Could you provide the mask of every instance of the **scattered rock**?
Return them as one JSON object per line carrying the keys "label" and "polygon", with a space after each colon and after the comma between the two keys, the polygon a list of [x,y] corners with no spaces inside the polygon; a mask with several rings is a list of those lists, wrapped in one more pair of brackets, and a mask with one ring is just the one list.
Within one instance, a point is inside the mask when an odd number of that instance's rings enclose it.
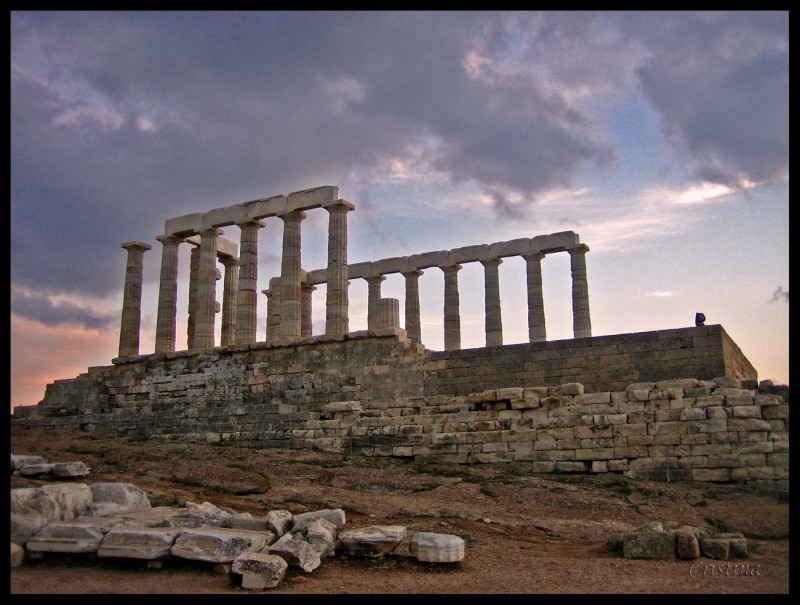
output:
{"label": "scattered rock", "polygon": [[48,525],[26,542],[26,547],[29,551],[42,553],[46,552],[57,553],[96,553],[105,534],[102,527],[94,527],[87,525],[68,522],[56,522]]}
{"label": "scattered rock", "polygon": [[130,483],[96,483],[91,485],[92,496],[94,503],[103,502],[115,503],[124,507],[134,509],[151,508],[151,503],[143,490]]}
{"label": "scattered rock", "polygon": [[98,557],[112,557],[154,560],[167,558],[171,553],[171,549],[176,539],[183,530],[175,528],[113,528],[106,534],[99,547],[97,553]]}
{"label": "scattered rock", "polygon": [[406,535],[406,528],[402,526],[382,526],[374,525],[365,528],[345,531],[339,534],[339,539],[350,555],[377,558],[393,552]]}
{"label": "scattered rock", "polygon": [[700,555],[700,551],[699,542],[695,534],[687,532],[677,531],[675,532],[676,542],[676,548],[677,556],[682,559],[697,559]]}
{"label": "scattered rock", "polygon": [[270,530],[279,538],[289,531],[292,526],[293,520],[293,516],[291,512],[287,510],[274,510],[268,512],[266,521],[267,527]]}
{"label": "scattered rock", "polygon": [[11,541],[11,560],[10,567],[17,567],[21,565],[24,559],[25,554],[23,548]]}
{"label": "scattered rock", "polygon": [[268,536],[264,533],[209,527],[204,528],[186,529],[177,538],[171,549],[170,554],[181,558],[219,563],[230,563],[240,554],[245,551],[258,551],[267,546]]}
{"label": "scattered rock", "polygon": [[317,519],[325,519],[334,525],[338,530],[345,526],[346,520],[345,513],[341,508],[335,509],[326,509],[305,513],[298,514],[293,516],[293,524],[291,529],[292,533],[296,533],[302,531],[312,522]]}
{"label": "scattered rock", "polygon": [[464,559],[465,551],[465,544],[463,539],[458,536],[453,535],[428,532],[418,532],[410,539],[409,549],[412,555],[416,556],[419,561],[440,563],[443,562],[458,562]]}
{"label": "scattered rock", "polygon": [[657,531],[638,531],[633,533],[625,534],[623,540],[623,554],[625,558],[644,559],[660,559],[673,558],[675,555],[675,536],[674,532]]}
{"label": "scattered rock", "polygon": [[304,572],[309,573],[318,567],[321,563],[320,557],[318,551],[311,546],[300,534],[294,534],[288,533],[279,538],[275,543],[268,547],[269,553],[278,555],[282,557],[290,564],[301,568]]}
{"label": "scattered rock", "polygon": [[83,462],[77,461],[76,462],[54,463],[52,466],[52,474],[57,477],[81,477],[89,474],[90,470]]}
{"label": "scattered rock", "polygon": [[261,552],[244,552],[237,556],[232,563],[231,572],[242,575],[242,588],[252,590],[262,590],[266,588],[275,588],[283,578],[288,568],[286,561],[281,557]]}
{"label": "scattered rock", "polygon": [[321,556],[332,557],[335,555],[335,548],[337,532],[337,528],[331,523],[325,519],[321,518],[313,521],[307,526],[306,533],[306,539],[310,545],[321,545],[324,547]]}

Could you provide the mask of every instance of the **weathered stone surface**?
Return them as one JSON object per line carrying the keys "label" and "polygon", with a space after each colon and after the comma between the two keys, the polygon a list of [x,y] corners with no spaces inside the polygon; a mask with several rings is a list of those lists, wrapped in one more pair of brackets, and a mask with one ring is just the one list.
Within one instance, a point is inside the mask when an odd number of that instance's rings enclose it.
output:
{"label": "weathered stone surface", "polygon": [[307,527],[305,536],[308,543],[313,546],[318,544],[324,547],[321,556],[330,557],[335,556],[335,551],[336,537],[338,532],[336,526],[323,518],[313,520]]}
{"label": "weathered stone surface", "polygon": [[409,545],[409,550],[418,560],[426,562],[458,562],[464,559],[465,553],[465,541],[459,536],[429,532],[417,532],[411,539]]}
{"label": "weathered stone surface", "polygon": [[324,509],[322,510],[299,514],[293,516],[293,524],[291,529],[292,533],[304,530],[311,522],[317,519],[325,519],[334,525],[338,530],[345,526],[346,521],[345,512],[341,509]]}
{"label": "weathered stone surface", "polygon": [[21,476],[33,477],[48,474],[52,474],[55,465],[51,463],[42,462],[37,464],[27,464],[18,470]]}
{"label": "weathered stone surface", "polygon": [[250,590],[262,590],[266,588],[275,588],[283,578],[288,568],[286,561],[282,557],[261,552],[244,552],[236,557],[232,563],[231,572],[242,576],[242,588]]}
{"label": "weathered stone surface", "polygon": [[78,461],[72,462],[61,462],[53,463],[52,474],[57,477],[80,477],[88,475],[90,473],[90,469],[82,462]]}
{"label": "weathered stone surface", "polygon": [[198,504],[187,501],[185,509],[166,519],[166,524],[172,527],[181,527],[194,528],[209,527],[230,528],[231,519],[234,515],[208,502]]}
{"label": "weathered stone surface", "polygon": [[742,537],[743,538],[733,538],[729,540],[729,558],[733,559],[742,558],[748,558],[747,543],[746,539]]}
{"label": "weathered stone surface", "polygon": [[177,537],[171,549],[171,554],[175,557],[219,563],[230,563],[241,553],[247,551],[258,551],[267,546],[267,536],[263,533],[220,528],[191,528],[186,530]]}
{"label": "weathered stone surface", "polygon": [[[267,525],[265,517],[255,518],[249,513],[235,513],[230,517],[229,522],[230,527],[234,529],[243,529],[253,531],[267,532]],[[275,536],[272,534],[274,542]]]}
{"label": "weathered stone surface", "polygon": [[127,508],[137,509],[142,508],[151,508],[151,504],[145,492],[141,489],[130,483],[96,483],[91,485],[92,496],[95,503],[102,502],[109,502],[119,504]]}
{"label": "weathered stone surface", "polygon": [[726,560],[729,558],[730,546],[730,540],[725,538],[703,538],[700,542],[701,553],[705,556],[713,559],[722,560]]}
{"label": "weathered stone surface", "polygon": [[660,521],[654,520],[642,525],[635,529],[634,528],[634,532],[660,532],[664,531],[664,526]]}
{"label": "weathered stone surface", "polygon": [[699,542],[696,536],[691,533],[679,531],[675,532],[677,556],[682,559],[694,559],[700,556],[700,551]]}
{"label": "weathered stone surface", "polygon": [[673,558],[675,555],[675,536],[673,532],[667,531],[643,531],[626,534],[623,539],[623,553],[625,558],[646,559],[660,559]]}
{"label": "weathered stone surface", "polygon": [[26,547],[29,551],[36,552],[71,553],[92,553],[97,552],[100,543],[104,536],[103,528],[68,522],[54,522],[46,526],[35,536],[28,540]]}
{"label": "weathered stone surface", "polygon": [[25,554],[23,548],[11,541],[10,546],[10,557],[11,555],[10,567],[19,567],[22,563],[24,559]]}
{"label": "weathered stone surface", "polygon": [[360,556],[377,558],[393,552],[406,535],[406,528],[402,526],[382,526],[374,525],[365,528],[345,531],[339,534],[339,540],[351,556]]}
{"label": "weathered stone surface", "polygon": [[35,488],[20,488],[11,490],[11,508],[10,512],[24,514],[33,513],[40,514],[50,520],[68,521],[86,512],[92,501],[91,490],[88,485],[81,483],[72,483],[70,484],[56,484]]}
{"label": "weathered stone surface", "polygon": [[18,513],[11,513],[10,518],[10,537],[12,542],[24,546],[29,539],[40,532],[48,522],[47,518],[41,514],[33,513],[22,514]]}
{"label": "weathered stone surface", "polygon": [[130,558],[152,560],[167,558],[176,539],[184,530],[177,528],[112,528],[105,536],[99,546],[97,553],[98,557],[109,557]]}
{"label": "weathered stone surface", "polygon": [[42,464],[46,462],[41,456],[27,455],[17,455],[11,454],[11,472],[16,471],[21,469],[25,466],[31,464]]}
{"label": "weathered stone surface", "polygon": [[363,409],[361,403],[357,401],[345,401],[341,402],[334,402],[326,405],[323,409],[326,412],[332,413],[337,412],[345,412],[362,411]]}
{"label": "weathered stone surface", "polygon": [[293,514],[287,510],[274,510],[268,512],[266,522],[267,528],[274,533],[278,539],[291,529],[293,522]]}
{"label": "weathered stone surface", "polygon": [[321,563],[319,553],[299,534],[286,533],[269,547],[269,553],[277,555],[285,559],[289,565],[300,567],[304,572],[309,573],[318,567]]}

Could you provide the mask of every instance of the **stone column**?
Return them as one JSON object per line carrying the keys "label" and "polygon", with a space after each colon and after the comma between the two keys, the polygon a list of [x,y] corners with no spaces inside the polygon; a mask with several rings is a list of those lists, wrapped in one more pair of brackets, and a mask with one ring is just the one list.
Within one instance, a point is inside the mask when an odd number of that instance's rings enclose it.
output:
{"label": "stone column", "polygon": [[219,229],[210,228],[200,232],[201,240],[199,256],[199,264],[197,274],[197,310],[194,331],[195,348],[202,349],[214,347],[215,334],[214,333],[216,302],[215,298],[217,273],[216,265],[218,236],[222,233]]}
{"label": "stone column", "polygon": [[326,324],[325,333],[330,336],[347,334],[349,330],[349,310],[347,252],[347,212],[354,209],[353,205],[347,202],[341,201],[325,208],[329,213],[328,254],[326,305]]}
{"label": "stone column", "polygon": [[569,250],[571,258],[572,288],[573,326],[574,338],[591,337],[591,324],[589,308],[588,285],[585,258],[585,254],[589,249],[587,245],[581,244]]}
{"label": "stone column", "polygon": [[462,268],[460,264],[451,265],[440,267],[444,273],[444,346],[446,351],[457,350],[461,350],[460,317],[458,283],[458,271]]}
{"label": "stone column", "polygon": [[281,277],[272,277],[269,282],[269,291],[267,313],[267,332],[269,341],[273,341],[280,337],[280,312],[281,308],[280,299],[280,291]]}
{"label": "stone column", "polygon": [[155,353],[175,352],[176,338],[177,296],[178,251],[182,238],[169,235],[163,235],[156,238],[163,245],[160,279],[155,346]]}
{"label": "stone column", "polygon": [[418,269],[401,273],[405,279],[406,292],[405,293],[405,327],[408,337],[418,342],[421,342],[420,303],[419,294],[419,278],[424,272]]}
{"label": "stone column", "polygon": [[381,298],[381,283],[387,278],[382,275],[378,275],[364,278],[368,285],[368,330],[375,330],[378,326],[378,309]]}
{"label": "stone column", "polygon": [[317,289],[314,285],[303,283],[301,286],[301,337],[312,336],[312,302],[313,304],[312,293]]}
{"label": "stone column", "polygon": [[546,342],[546,332],[544,306],[542,279],[541,260],[546,256],[542,253],[538,252],[522,256],[526,260],[527,280],[529,342]]}
{"label": "stone column", "polygon": [[265,296],[267,300],[267,320],[265,323],[265,341],[269,341],[269,317],[271,302],[272,293],[271,289],[266,289],[261,291]]}
{"label": "stone column", "polygon": [[241,232],[236,317],[235,340],[236,344],[248,344],[256,341],[257,317],[257,294],[258,230],[265,225],[262,221],[251,220],[239,224]]}
{"label": "stone column", "polygon": [[190,257],[190,272],[189,281],[188,304],[187,335],[187,347],[189,350],[196,348],[195,339],[195,329],[197,313],[198,279],[200,263],[200,247],[192,247]]}
{"label": "stone column", "polygon": [[280,297],[281,301],[280,322],[280,337],[297,338],[301,337],[301,232],[300,223],[307,215],[302,211],[290,211],[279,216],[284,222],[282,257]]}
{"label": "stone column", "polygon": [[233,345],[235,343],[236,331],[237,303],[238,293],[237,295],[239,272],[239,259],[230,256],[226,256],[220,259],[225,268],[223,291],[221,335],[221,346]]}
{"label": "stone column", "polygon": [[119,344],[119,357],[135,356],[139,354],[142,285],[143,253],[152,247],[145,243],[137,241],[129,241],[120,246],[128,251],[124,291]]}
{"label": "stone column", "polygon": [[499,281],[499,266],[503,261],[499,258],[480,260],[484,267],[485,279],[485,323],[486,347],[498,346],[502,346],[503,342],[501,309]]}

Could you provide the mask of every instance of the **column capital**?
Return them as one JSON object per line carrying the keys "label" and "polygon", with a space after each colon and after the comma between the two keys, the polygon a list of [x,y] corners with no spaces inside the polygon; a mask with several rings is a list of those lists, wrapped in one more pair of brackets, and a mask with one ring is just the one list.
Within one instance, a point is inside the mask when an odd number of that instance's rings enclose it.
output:
{"label": "column capital", "polygon": [[139,241],[130,241],[122,244],[121,248],[128,250],[140,250],[145,251],[151,249],[151,246],[149,244]]}
{"label": "column capital", "polygon": [[351,203],[344,200],[339,199],[328,203],[323,203],[322,207],[332,213],[335,212],[348,212],[354,210],[355,206]]}
{"label": "column capital", "polygon": [[277,216],[286,222],[286,221],[290,221],[299,222],[306,218],[307,214],[305,212],[297,210],[292,210],[277,214]]}
{"label": "column capital", "polygon": [[461,264],[456,263],[454,264],[439,266],[439,267],[445,274],[454,273],[458,272],[462,267]]}
{"label": "column capital", "polygon": [[547,255],[540,251],[536,251],[538,252],[533,252],[526,254],[521,255],[523,259],[529,262],[532,261],[541,261]]}
{"label": "column capital", "polygon": [[496,267],[504,261],[500,257],[494,258],[482,259],[479,261],[484,267],[488,267],[492,266]]}
{"label": "column capital", "polygon": [[369,276],[362,278],[369,284],[378,284],[386,280],[386,276],[384,275],[375,275],[371,276]]}
{"label": "column capital", "polygon": [[301,287],[303,291],[312,292],[316,290],[317,289],[315,285],[310,284],[306,283],[301,283]]}
{"label": "column capital", "polygon": [[179,244],[183,242],[184,238],[174,235],[170,234],[161,235],[156,237],[158,241],[165,245],[170,244]]}
{"label": "column capital", "polygon": [[425,273],[424,272],[424,271],[420,269],[411,269],[413,270],[404,271],[400,273],[405,277],[418,277]]}
{"label": "column capital", "polygon": [[224,232],[223,230],[213,227],[209,227],[197,232],[201,237],[216,236],[221,236]]}
{"label": "column capital", "polygon": [[254,226],[258,228],[264,227],[265,223],[258,219],[253,218],[249,218],[242,221],[235,223],[240,229],[246,227]]}
{"label": "column capital", "polygon": [[219,261],[227,268],[237,266],[239,262],[239,258],[232,256],[219,256]]}
{"label": "column capital", "polygon": [[568,249],[567,248],[567,252],[571,255],[576,254],[583,254],[589,250],[588,245],[584,244],[580,244],[576,246]]}

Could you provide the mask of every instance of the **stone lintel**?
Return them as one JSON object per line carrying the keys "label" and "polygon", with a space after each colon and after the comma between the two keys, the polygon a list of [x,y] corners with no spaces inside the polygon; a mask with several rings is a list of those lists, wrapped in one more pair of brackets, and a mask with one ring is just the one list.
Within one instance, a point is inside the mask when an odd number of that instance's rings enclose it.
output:
{"label": "stone lintel", "polygon": [[422,269],[439,266],[439,267],[451,264],[449,258],[449,251],[445,250],[412,255],[408,257],[408,269]]}
{"label": "stone lintel", "polygon": [[[238,245],[232,241],[226,238],[220,236],[217,240],[217,256],[221,258],[226,257],[237,257],[238,253]],[[185,239],[186,242],[194,246],[200,246],[200,235],[195,235]]]}
{"label": "stone lintel", "polygon": [[320,204],[322,208],[327,208],[332,206],[341,205],[345,206],[349,212],[355,209],[355,205],[352,203],[343,199],[334,199],[334,200],[323,202]]}
{"label": "stone lintel", "polygon": [[126,249],[137,248],[141,248],[144,250],[149,250],[152,248],[149,244],[139,241],[129,241],[121,244],[121,248]]}
{"label": "stone lintel", "polygon": [[355,279],[368,277],[373,275],[372,266],[372,262],[363,262],[348,265],[348,279]]}
{"label": "stone lintel", "polygon": [[323,269],[320,269],[307,272],[306,282],[312,285],[316,285],[323,284],[327,283],[327,268]]}
{"label": "stone lintel", "polygon": [[402,257],[392,257],[372,262],[372,270],[374,275],[380,275],[398,273],[408,270],[408,259],[407,255]]}
{"label": "stone lintel", "polygon": [[553,253],[566,251],[568,248],[573,247],[579,244],[579,235],[571,231],[564,231],[546,235],[540,235],[530,239],[530,244],[531,252]]}
{"label": "stone lintel", "polygon": [[530,246],[530,238],[521,238],[517,239],[493,243],[489,245],[489,257],[503,257],[516,256],[529,253],[531,251]]}
{"label": "stone lintel", "polygon": [[289,210],[287,197],[284,195],[279,195],[247,202],[243,204],[247,217],[251,219],[257,220],[271,216],[276,216]]}
{"label": "stone lintel", "polygon": [[293,192],[288,194],[287,199],[288,209],[302,211],[323,206],[323,204],[338,200],[338,186],[319,186],[321,187],[312,188]]}
{"label": "stone lintel", "polygon": [[449,251],[449,264],[456,264],[480,261],[489,258],[490,245],[486,244],[456,248]]}

